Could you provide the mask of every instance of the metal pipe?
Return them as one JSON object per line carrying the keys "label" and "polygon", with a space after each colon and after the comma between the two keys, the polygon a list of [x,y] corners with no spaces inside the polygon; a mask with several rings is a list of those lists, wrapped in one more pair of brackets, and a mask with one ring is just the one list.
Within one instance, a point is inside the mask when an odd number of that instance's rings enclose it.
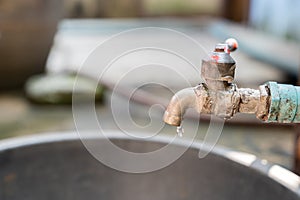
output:
{"label": "metal pipe", "polygon": [[269,107],[267,118],[264,120],[267,122],[294,123],[300,123],[300,87],[287,84],[278,84],[275,82],[269,82],[266,84],[270,91],[270,103],[268,107]]}
{"label": "metal pipe", "polygon": [[202,62],[202,76],[206,82],[200,84],[196,87],[182,90],[175,95],[168,106],[164,116],[164,121],[169,124],[175,126],[180,126],[185,111],[189,108],[195,108],[199,113],[212,114],[226,119],[230,119],[238,112],[252,114],[256,114],[257,118],[266,122],[291,123],[300,123],[300,87],[284,84],[278,84],[275,82],[269,82],[260,86],[258,90],[247,88],[238,89],[236,85],[232,83],[235,71],[235,61],[230,57],[230,49],[236,49],[237,45],[235,40],[231,39],[224,44],[218,44],[215,49],[210,59]]}
{"label": "metal pipe", "polygon": [[259,119],[266,120],[268,115],[269,98],[267,98],[269,94],[266,91],[265,87],[261,87],[260,90],[256,90],[248,88],[241,88],[239,89],[233,84],[225,90],[215,91],[207,88],[206,84],[203,83],[194,88],[188,88],[180,91],[174,95],[167,108],[164,115],[164,121],[168,124],[175,126],[180,126],[182,120],[185,113],[186,109],[190,108],[194,108],[198,113],[205,114],[213,114],[220,117],[227,119],[231,119],[237,112],[251,114],[256,114]]}

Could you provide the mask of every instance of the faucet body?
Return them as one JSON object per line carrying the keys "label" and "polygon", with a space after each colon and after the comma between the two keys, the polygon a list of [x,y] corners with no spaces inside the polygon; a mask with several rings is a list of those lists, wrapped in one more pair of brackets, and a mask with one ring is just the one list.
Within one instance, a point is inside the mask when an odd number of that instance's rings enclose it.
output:
{"label": "faucet body", "polygon": [[214,51],[208,60],[203,60],[202,64],[201,75],[205,82],[195,87],[183,89],[174,95],[167,108],[164,115],[164,121],[168,124],[175,126],[180,126],[185,112],[189,108],[194,108],[198,113],[207,114],[212,114],[225,119],[231,119],[237,113],[255,114],[258,119],[267,122],[294,123],[300,122],[300,87],[272,82],[268,82],[262,85],[257,89],[243,88],[238,88],[236,84],[232,83],[234,79],[236,65],[229,52],[237,48],[237,44],[235,40],[230,39],[227,43],[217,45]]}

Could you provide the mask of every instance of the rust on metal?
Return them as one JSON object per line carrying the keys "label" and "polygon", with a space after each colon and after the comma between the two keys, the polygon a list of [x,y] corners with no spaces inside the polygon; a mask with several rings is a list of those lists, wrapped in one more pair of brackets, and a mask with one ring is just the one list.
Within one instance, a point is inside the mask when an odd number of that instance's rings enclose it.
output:
{"label": "rust on metal", "polygon": [[255,114],[257,118],[266,122],[293,123],[300,123],[300,88],[292,85],[278,84],[275,82],[269,82],[259,87],[259,89],[243,88],[238,88],[236,84],[232,83],[234,78],[236,65],[234,60],[230,55],[230,50],[234,49],[238,46],[233,39],[233,41],[229,40],[231,44],[218,44],[209,60],[203,60],[202,64],[201,75],[204,78],[205,82],[193,88],[186,89],[179,92],[173,97],[165,113],[164,121],[169,124],[179,126],[181,122],[186,109],[193,108],[198,112],[204,114],[212,114],[225,119],[231,119],[237,112],[251,114]]}

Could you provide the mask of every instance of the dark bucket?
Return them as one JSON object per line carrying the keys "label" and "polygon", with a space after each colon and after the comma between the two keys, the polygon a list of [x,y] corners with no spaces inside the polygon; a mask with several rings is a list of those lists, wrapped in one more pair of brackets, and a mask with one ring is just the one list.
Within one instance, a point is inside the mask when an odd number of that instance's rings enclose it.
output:
{"label": "dark bucket", "polygon": [[[157,171],[143,174],[133,174],[121,172],[110,168],[102,164],[89,154],[75,133],[56,133],[25,137],[0,141],[0,200],[7,200],[69,200],[83,199],[88,200],[100,199],[113,200],[117,199],[128,200],[159,200],[173,199],[192,200],[200,199],[209,200],[294,200],[299,199],[299,177],[287,170],[275,165],[267,164],[251,155],[219,148],[215,148],[209,155],[202,159],[198,158],[198,151],[199,143],[195,143],[176,161],[167,167]],[[160,135],[156,139],[145,142],[141,140],[132,140],[120,133],[111,132],[111,141],[123,148],[141,152],[145,152],[166,145],[166,137],[160,139]],[[185,143],[178,142],[175,146],[184,147]],[[103,138],[94,138],[101,145]]]}

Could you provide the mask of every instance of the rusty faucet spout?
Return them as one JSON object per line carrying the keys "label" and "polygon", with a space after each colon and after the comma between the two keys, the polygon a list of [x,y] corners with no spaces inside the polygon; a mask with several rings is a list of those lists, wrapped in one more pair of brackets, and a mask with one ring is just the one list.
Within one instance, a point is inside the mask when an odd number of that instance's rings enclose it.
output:
{"label": "rusty faucet spout", "polygon": [[182,90],[181,90],[174,95],[171,100],[164,114],[164,122],[170,125],[176,126],[180,126],[182,121],[183,116],[188,108],[195,108],[196,106],[196,95],[194,89],[195,88],[187,88]]}

